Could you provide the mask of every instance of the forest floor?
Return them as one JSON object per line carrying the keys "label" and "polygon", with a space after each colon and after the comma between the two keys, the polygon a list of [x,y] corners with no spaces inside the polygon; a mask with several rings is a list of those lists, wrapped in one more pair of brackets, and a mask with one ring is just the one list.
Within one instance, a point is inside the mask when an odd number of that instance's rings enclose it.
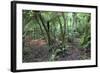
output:
{"label": "forest floor", "polygon": [[63,58],[61,59],[64,60],[79,60],[80,58],[80,51],[78,47],[79,44],[78,41],[73,41],[75,42],[67,43],[68,47],[66,52],[67,52]]}
{"label": "forest floor", "polygon": [[86,48],[80,48],[79,43],[80,45],[79,41],[81,41],[77,38],[76,38],[72,41],[74,42],[68,43],[66,44],[70,47],[68,47],[66,52],[68,53],[64,53],[66,54],[62,57],[58,59],[62,60],[81,60],[90,59],[90,48],[89,48],[88,52]]}
{"label": "forest floor", "polygon": [[[60,56],[58,58],[56,57],[55,56],[54,61],[60,61],[75,60],[81,60],[90,59],[90,51],[86,52],[86,50],[81,48],[80,50],[79,43],[79,39],[77,38],[75,39],[73,40],[75,41],[68,43],[67,42],[68,48],[62,53],[57,55]],[[50,57],[50,53],[48,49],[46,48],[48,47],[43,46],[40,48],[36,46],[33,46],[35,47],[30,49],[30,50],[26,48],[25,50],[24,48],[24,50],[23,54],[24,52],[23,57],[23,62],[38,62],[49,61]]]}

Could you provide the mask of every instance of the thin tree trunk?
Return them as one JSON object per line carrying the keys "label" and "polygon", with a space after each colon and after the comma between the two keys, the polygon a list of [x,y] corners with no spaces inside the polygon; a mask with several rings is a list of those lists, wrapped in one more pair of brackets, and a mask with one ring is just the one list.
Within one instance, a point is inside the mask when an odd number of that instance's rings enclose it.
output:
{"label": "thin tree trunk", "polygon": [[63,38],[63,29],[61,21],[59,16],[58,15],[58,20],[60,25],[60,29],[61,39],[60,37],[61,41],[63,40],[62,36]]}
{"label": "thin tree trunk", "polygon": [[51,41],[50,34],[50,22],[48,20],[47,24],[48,32],[47,31],[48,40],[48,44],[51,45]]}
{"label": "thin tree trunk", "polygon": [[63,39],[62,41],[65,48],[65,44],[66,38],[65,40],[66,32],[66,18],[63,12],[62,14],[64,22],[64,28]]}
{"label": "thin tree trunk", "polygon": [[38,12],[38,17],[39,17],[44,28],[47,33],[48,31],[48,30],[43,19],[40,12],[39,14]]}
{"label": "thin tree trunk", "polygon": [[76,23],[76,13],[74,11],[73,16],[73,29],[75,30],[77,26]]}
{"label": "thin tree trunk", "polygon": [[44,35],[44,31],[43,31],[40,21],[39,23],[39,19],[37,13],[35,13],[35,18],[37,22],[39,25],[41,32],[42,35]]}

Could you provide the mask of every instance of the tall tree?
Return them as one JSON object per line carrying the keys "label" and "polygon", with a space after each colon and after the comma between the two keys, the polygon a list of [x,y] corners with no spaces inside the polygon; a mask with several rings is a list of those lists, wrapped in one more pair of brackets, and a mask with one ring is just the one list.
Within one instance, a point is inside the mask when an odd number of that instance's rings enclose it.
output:
{"label": "tall tree", "polygon": [[66,21],[67,21],[66,17],[64,13],[62,13],[62,14],[64,25],[63,37],[62,43],[63,42],[65,48],[65,44],[66,38],[65,40],[66,32],[66,24],[67,26]]}

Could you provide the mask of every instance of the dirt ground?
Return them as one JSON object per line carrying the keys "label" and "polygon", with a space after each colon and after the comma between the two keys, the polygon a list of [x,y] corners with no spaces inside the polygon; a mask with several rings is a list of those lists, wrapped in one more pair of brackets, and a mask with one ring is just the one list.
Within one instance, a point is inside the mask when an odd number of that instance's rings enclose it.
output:
{"label": "dirt ground", "polygon": [[[67,49],[64,50],[57,53],[56,54],[53,59],[53,61],[60,61],[75,60],[81,60],[90,59],[90,47],[89,49],[83,48],[79,48],[78,44],[79,46],[79,41],[77,38],[74,42],[68,43],[66,44],[68,45]],[[38,62],[51,61],[50,58],[51,55],[53,55],[52,51],[50,51],[50,48],[49,50],[47,45],[45,45],[41,47],[35,46],[31,47],[33,48],[25,47],[24,46],[23,53],[23,62]]]}

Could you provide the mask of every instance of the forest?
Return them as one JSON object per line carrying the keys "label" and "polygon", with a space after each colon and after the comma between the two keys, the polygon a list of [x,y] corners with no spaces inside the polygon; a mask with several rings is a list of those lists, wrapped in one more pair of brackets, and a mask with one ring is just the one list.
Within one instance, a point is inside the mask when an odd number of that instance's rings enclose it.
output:
{"label": "forest", "polygon": [[56,61],[63,61],[78,60],[82,60],[91,59],[91,13],[75,12],[69,12],[45,11],[26,10],[25,10],[22,10],[22,38],[23,42],[22,60],[24,63],[27,62],[39,62]]}

